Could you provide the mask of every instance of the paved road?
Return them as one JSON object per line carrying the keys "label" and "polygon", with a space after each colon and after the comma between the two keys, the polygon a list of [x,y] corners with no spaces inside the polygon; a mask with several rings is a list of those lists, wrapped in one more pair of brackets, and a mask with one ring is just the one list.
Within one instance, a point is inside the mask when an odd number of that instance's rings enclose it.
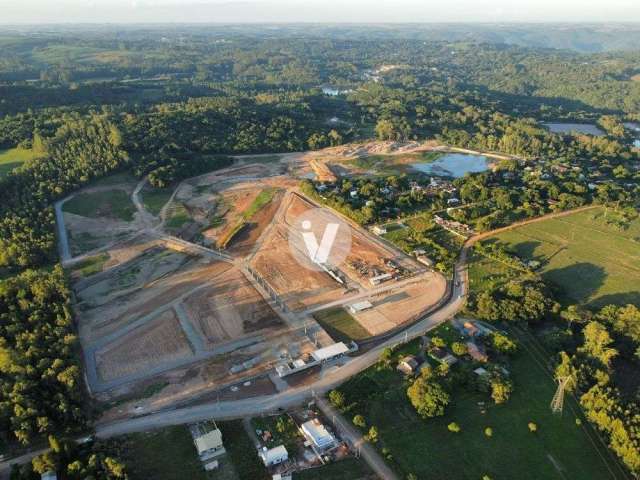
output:
{"label": "paved road", "polygon": [[383,480],[400,480],[397,476],[387,465],[384,460],[378,453],[374,447],[364,439],[361,433],[353,427],[351,423],[343,418],[341,414],[334,409],[323,397],[316,397],[316,403],[325,416],[330,419],[343,438],[351,445],[352,450],[357,450],[362,457],[377,475]]}
{"label": "paved road", "polygon": [[[385,347],[396,345],[419,336],[455,315],[463,306],[467,283],[466,276],[461,276],[459,285],[454,286],[451,299],[435,312],[371,350],[351,360],[339,368],[333,368],[322,378],[307,386],[294,388],[272,395],[240,400],[220,402],[158,412],[144,416],[96,426],[98,436],[105,438],[126,433],[146,430],[164,426],[194,422],[214,417],[218,419],[240,418],[297,405],[314,396],[323,394],[375,363]],[[464,264],[459,264],[455,271],[464,273]],[[461,261],[466,260],[466,250],[461,257]]]}
{"label": "paved road", "polygon": [[[323,376],[311,385],[294,388],[272,395],[240,400],[219,402],[189,407],[169,409],[139,417],[110,423],[96,425],[96,433],[101,439],[123,434],[148,430],[165,426],[190,423],[211,418],[222,419],[242,418],[297,405],[315,396],[324,394],[375,363],[384,349],[415,338],[436,327],[454,316],[464,305],[467,288],[466,261],[468,245],[464,247],[455,268],[454,283],[451,296],[442,306],[421,320],[369,351],[350,360],[343,366],[330,368]],[[0,477],[8,472],[9,464],[24,462],[41,452],[32,452],[21,457],[0,463]],[[138,201],[135,207],[143,207]],[[219,252],[209,251],[215,254]]]}
{"label": "paved road", "polygon": [[71,255],[69,246],[68,237],[64,221],[64,217],[62,209],[65,202],[72,198],[72,195],[62,200],[56,202],[54,206],[56,218],[56,223],[58,234],[59,244],[59,251],[60,257],[63,263],[71,259]]}

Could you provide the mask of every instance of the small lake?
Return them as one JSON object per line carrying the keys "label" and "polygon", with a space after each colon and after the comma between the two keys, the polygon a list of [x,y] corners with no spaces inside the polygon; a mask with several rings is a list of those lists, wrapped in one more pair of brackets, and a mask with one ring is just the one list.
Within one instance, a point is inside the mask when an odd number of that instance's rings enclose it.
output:
{"label": "small lake", "polygon": [[622,125],[624,125],[624,127],[630,130],[635,132],[640,133],[640,124],[632,122],[626,122]]}
{"label": "small lake", "polygon": [[457,178],[462,177],[467,173],[480,173],[488,170],[490,162],[487,156],[458,153],[447,153],[440,156],[435,160],[431,162],[420,162],[412,164],[413,168],[423,173],[439,176],[444,176]]}
{"label": "small lake", "polygon": [[593,124],[565,123],[543,123],[551,132],[556,133],[566,133],[566,134],[574,132],[596,136],[603,136],[604,132],[595,125]]}
{"label": "small lake", "polygon": [[353,90],[347,89],[339,89],[334,87],[326,86],[321,88],[323,89],[322,90],[323,94],[331,96],[338,96],[338,95],[350,93]]}

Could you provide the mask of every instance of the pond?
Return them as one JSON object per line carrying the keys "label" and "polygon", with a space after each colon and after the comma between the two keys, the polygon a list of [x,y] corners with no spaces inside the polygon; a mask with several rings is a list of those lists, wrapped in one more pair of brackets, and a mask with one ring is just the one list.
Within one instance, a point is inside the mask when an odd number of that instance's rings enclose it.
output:
{"label": "pond", "polygon": [[353,90],[347,89],[339,89],[334,87],[326,86],[321,88],[323,89],[322,90],[323,94],[331,96],[337,96],[343,94],[349,93]]}
{"label": "pond", "polygon": [[597,136],[603,136],[604,132],[595,125],[593,124],[567,123],[543,123],[551,132],[556,133],[570,133],[575,132]]}
{"label": "pond", "polygon": [[423,173],[457,178],[462,177],[467,173],[476,173],[483,172],[489,169],[490,162],[487,156],[457,153],[447,153],[441,155],[431,162],[420,162],[412,164],[413,168]]}

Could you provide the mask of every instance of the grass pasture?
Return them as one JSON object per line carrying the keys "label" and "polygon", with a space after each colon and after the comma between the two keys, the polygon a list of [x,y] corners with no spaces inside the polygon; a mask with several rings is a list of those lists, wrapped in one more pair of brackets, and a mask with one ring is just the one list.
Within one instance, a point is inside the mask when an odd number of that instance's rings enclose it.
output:
{"label": "grass pasture", "polygon": [[624,230],[606,223],[604,207],[530,224],[496,235],[495,239],[511,248],[524,260],[534,259],[542,262],[541,272],[544,279],[561,288],[560,300],[567,303],[574,302],[597,308],[609,304],[640,303],[640,219],[633,220]]}
{"label": "grass pasture", "polygon": [[348,458],[321,467],[308,469],[300,472],[295,472],[293,476],[293,480],[360,480],[373,478],[369,468],[362,459]]}
{"label": "grass pasture", "polygon": [[162,209],[170,199],[173,192],[172,188],[157,189],[144,189],[142,192],[141,199],[145,209],[155,216],[159,215]]}
{"label": "grass pasture", "polygon": [[23,164],[26,161],[35,158],[35,155],[31,149],[13,148],[12,149],[0,150],[0,178],[6,175],[16,168]]}
{"label": "grass pasture", "polygon": [[124,437],[123,458],[130,470],[130,479],[135,480],[146,480],[152,478],[158,480],[182,480],[186,478],[193,480],[205,480],[215,478],[205,472],[199,459],[191,436],[186,426],[174,426],[148,432],[132,434]]}
{"label": "grass pasture", "polygon": [[[370,368],[346,383],[340,389],[346,393],[348,402],[357,401],[347,414],[347,419],[361,413],[365,418],[368,427],[375,425],[379,432],[378,450],[387,452],[388,463],[405,479],[411,472],[419,479],[438,479],[477,480],[486,475],[493,480],[520,479],[524,480],[559,479],[603,480],[624,478],[604,447],[595,443],[594,435],[584,419],[578,416],[573,400],[568,400],[562,416],[552,414],[549,405],[555,389],[555,383],[540,363],[540,359],[527,349],[522,349],[508,367],[516,388],[508,403],[495,406],[487,394],[473,391],[467,387],[458,387],[452,393],[452,401],[443,417],[424,420],[418,417],[406,396],[407,381],[395,370]],[[457,422],[462,430],[458,433],[449,432],[447,427],[450,422]],[[538,428],[537,433],[530,433],[528,422],[535,422]],[[492,427],[493,434],[490,439],[484,432],[487,427]],[[578,417],[583,422],[579,425],[575,422]]]}
{"label": "grass pasture", "polygon": [[367,330],[348,312],[343,307],[336,307],[314,313],[313,316],[316,320],[327,332],[335,341],[343,341],[348,343],[353,340],[361,340],[371,336]]}
{"label": "grass pasture", "polygon": [[106,217],[126,221],[132,221],[136,210],[129,196],[124,190],[117,189],[101,191],[90,193],[80,193],[64,204],[63,210],[67,212],[91,218],[99,218]]}

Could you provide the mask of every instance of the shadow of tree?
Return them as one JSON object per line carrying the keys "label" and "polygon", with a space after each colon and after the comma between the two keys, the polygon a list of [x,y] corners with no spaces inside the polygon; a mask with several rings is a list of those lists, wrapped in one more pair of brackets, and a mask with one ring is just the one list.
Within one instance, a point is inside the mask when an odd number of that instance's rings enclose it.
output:
{"label": "shadow of tree", "polygon": [[511,246],[511,250],[515,251],[519,257],[523,260],[530,260],[545,261],[544,257],[539,255],[538,256],[534,255],[537,248],[543,244],[539,241],[524,241],[526,242],[521,242],[515,245]]}
{"label": "shadow of tree", "polygon": [[580,262],[561,268],[553,269],[548,271],[543,274],[543,278],[549,281],[559,288],[560,296],[559,300],[563,303],[568,303],[575,302],[585,304],[589,303],[593,301],[592,296],[596,294],[603,285],[608,275],[603,267],[587,262]]}
{"label": "shadow of tree", "polygon": [[595,298],[589,302],[589,306],[593,307],[600,308],[604,306],[613,304],[618,305],[625,305],[629,304],[640,305],[640,291],[633,291],[629,292],[624,292],[613,294],[603,295]]}

